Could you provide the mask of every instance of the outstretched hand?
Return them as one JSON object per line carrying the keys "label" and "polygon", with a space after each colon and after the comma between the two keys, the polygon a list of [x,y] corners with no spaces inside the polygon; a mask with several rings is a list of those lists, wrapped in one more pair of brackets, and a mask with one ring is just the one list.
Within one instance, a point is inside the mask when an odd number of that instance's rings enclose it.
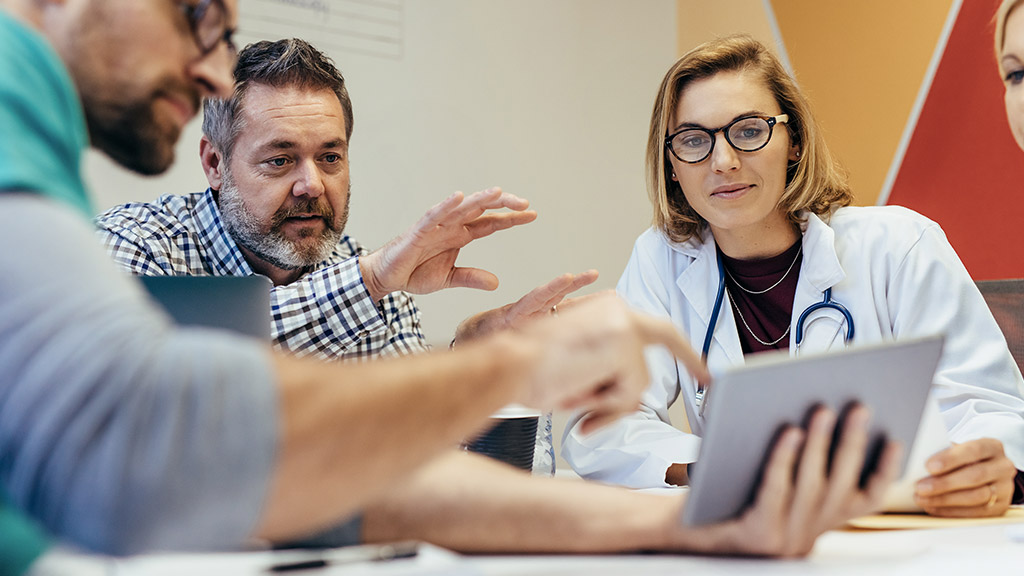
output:
{"label": "outstretched hand", "polygon": [[[462,268],[454,266],[460,250],[472,241],[489,235],[497,231],[532,222],[537,216],[536,212],[528,210],[528,201],[494,187],[464,197],[461,192],[456,192],[426,212],[414,226],[378,250],[360,259],[360,270],[371,297],[377,301],[393,291],[405,291],[417,294],[425,294],[452,287],[463,287],[492,290],[498,286],[497,276],[487,271],[475,268]],[[508,212],[487,212],[505,208]]]}
{"label": "outstretched hand", "polygon": [[524,322],[554,313],[556,306],[563,305],[563,310],[587,297],[565,300],[567,295],[595,282],[599,275],[595,269],[578,274],[566,273],[541,286],[534,289],[515,302],[501,307],[476,314],[463,321],[456,330],[455,339],[459,342],[468,341],[501,330],[522,326]]}

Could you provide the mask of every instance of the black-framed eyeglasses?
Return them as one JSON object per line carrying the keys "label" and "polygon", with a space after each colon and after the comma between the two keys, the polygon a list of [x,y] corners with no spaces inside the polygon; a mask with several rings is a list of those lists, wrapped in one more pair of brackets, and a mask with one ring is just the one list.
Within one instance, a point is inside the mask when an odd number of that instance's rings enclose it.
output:
{"label": "black-framed eyeglasses", "polygon": [[739,118],[724,126],[716,129],[709,129],[693,127],[686,127],[666,137],[665,145],[678,160],[693,164],[702,162],[710,156],[713,150],[718,132],[723,132],[726,140],[736,151],[751,152],[759,150],[766,146],[771,138],[774,126],[778,123],[787,123],[789,118],[787,113],[775,116],[748,116]]}
{"label": "black-framed eyeglasses", "polygon": [[204,57],[216,49],[222,41],[226,44],[229,54],[233,57],[237,55],[237,48],[232,40],[236,29],[229,27],[228,12],[223,0],[201,0],[196,4],[181,3],[181,7],[189,23],[195,41]]}

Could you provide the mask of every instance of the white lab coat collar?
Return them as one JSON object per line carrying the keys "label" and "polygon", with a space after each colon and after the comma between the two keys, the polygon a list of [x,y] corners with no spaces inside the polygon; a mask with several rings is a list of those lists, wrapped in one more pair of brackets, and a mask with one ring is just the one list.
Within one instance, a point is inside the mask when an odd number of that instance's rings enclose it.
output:
{"label": "white lab coat collar", "polygon": [[[846,274],[841,265],[837,254],[835,232],[826,222],[816,215],[804,212],[806,220],[802,226],[804,255],[794,300],[791,322],[790,343],[789,349],[791,354],[796,354],[796,337],[800,315],[811,306],[822,301],[824,290],[834,287],[845,279]],[[842,315],[838,311],[827,309],[815,313],[816,318],[827,316],[835,321],[827,324],[817,323],[819,329],[817,338],[805,338],[802,348],[806,351],[823,351],[843,342],[841,331],[845,329],[846,324]],[[803,330],[808,330],[810,322],[804,322]],[[842,300],[842,295],[832,294],[836,300]],[[826,325],[831,327],[822,331]]]}
{"label": "white lab coat collar", "polygon": [[[791,322],[791,334],[795,333],[799,312],[821,300],[824,290],[833,287],[844,279],[846,275],[839,261],[835,245],[835,234],[831,227],[817,215],[804,212],[805,221],[802,226],[803,260],[794,301],[794,313]],[[719,275],[715,240],[709,227],[705,227],[699,238],[693,237],[682,243],[668,242],[671,249],[693,260],[681,272],[676,279],[676,283],[695,313],[703,322],[703,333],[691,335],[695,341],[703,345],[703,337],[712,314],[719,285]],[[725,365],[743,364],[743,356],[732,308],[725,296],[714,333],[713,341],[725,354],[727,361]],[[709,367],[714,372],[716,363],[710,354]],[[795,338],[791,336],[791,351],[795,351]]]}
{"label": "white lab coat collar", "polygon": [[[672,248],[693,260],[676,279],[677,286],[702,322],[700,334],[693,334],[692,338],[702,347],[719,288],[719,273],[717,259],[716,243],[709,227],[705,227],[699,239],[693,237],[682,243],[669,243]],[[714,372],[717,364],[730,365],[743,363],[743,355],[732,309],[725,295],[713,335],[712,351],[717,347],[725,352],[727,362],[716,362],[713,354],[709,354],[709,368]]]}
{"label": "white lab coat collar", "polygon": [[801,213],[806,219],[802,226],[803,238],[803,263],[801,267],[801,281],[806,282],[815,292],[820,293],[834,286],[844,279],[846,275],[839,261],[835,244],[835,231],[815,213]]}

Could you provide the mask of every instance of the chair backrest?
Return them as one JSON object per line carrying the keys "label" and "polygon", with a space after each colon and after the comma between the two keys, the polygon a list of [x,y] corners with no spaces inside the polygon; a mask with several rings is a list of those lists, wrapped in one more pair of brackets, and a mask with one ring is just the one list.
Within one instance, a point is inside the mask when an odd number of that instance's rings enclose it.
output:
{"label": "chair backrest", "polygon": [[1020,368],[1024,373],[1024,279],[1011,279],[1009,280],[993,280],[976,282],[990,309],[1004,335],[1011,353]]}

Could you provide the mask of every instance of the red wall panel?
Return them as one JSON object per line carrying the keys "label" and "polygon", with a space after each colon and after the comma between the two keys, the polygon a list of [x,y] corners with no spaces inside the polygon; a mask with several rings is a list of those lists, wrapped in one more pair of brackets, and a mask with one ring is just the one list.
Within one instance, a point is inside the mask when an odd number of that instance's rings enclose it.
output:
{"label": "red wall panel", "polygon": [[[1007,126],[1003,105],[1003,89],[998,74],[993,51],[992,18],[999,0],[965,0],[961,7],[887,202],[906,206],[924,214],[940,224],[975,279],[1024,278],[1024,191],[1024,153],[1017,147]],[[872,86],[869,78],[864,78],[865,89],[885,90],[885,86]]]}

